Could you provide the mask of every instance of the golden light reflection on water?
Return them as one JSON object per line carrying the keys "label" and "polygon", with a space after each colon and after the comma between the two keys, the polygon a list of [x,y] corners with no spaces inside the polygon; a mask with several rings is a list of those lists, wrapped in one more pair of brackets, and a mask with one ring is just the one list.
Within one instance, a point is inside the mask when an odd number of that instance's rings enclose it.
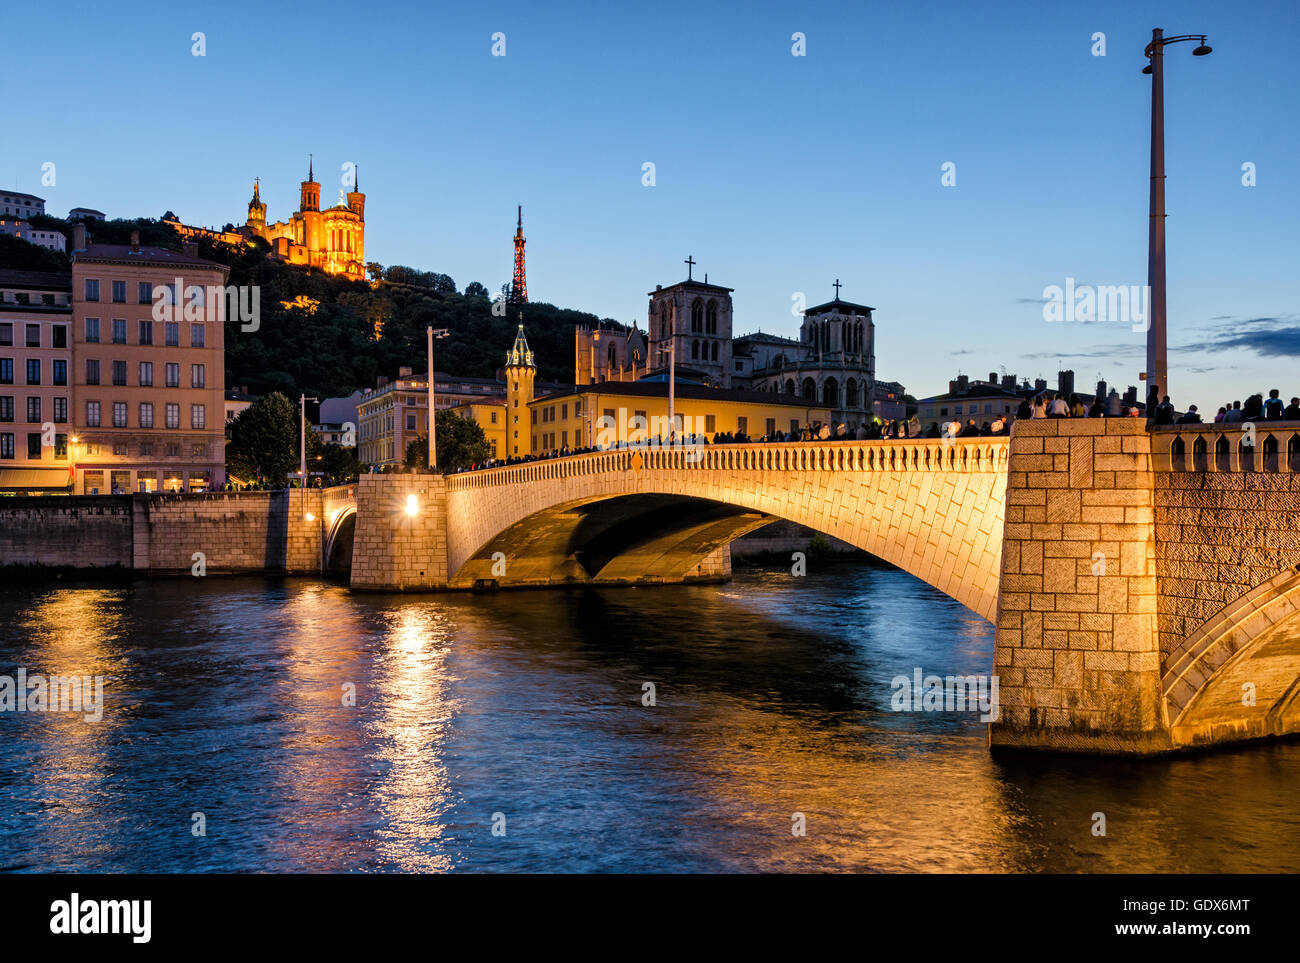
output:
{"label": "golden light reflection on water", "polygon": [[118,644],[127,632],[120,604],[123,592],[111,589],[65,589],[41,595],[14,627],[26,644],[10,651],[11,658],[31,675],[54,676],[103,677],[102,719],[88,722],[85,711],[49,711],[26,715],[23,720],[34,743],[31,763],[23,774],[30,787],[29,805],[40,812],[40,829],[32,844],[53,862],[74,861],[89,850],[103,847],[102,812],[89,800],[107,774],[109,749],[129,701]]}
{"label": "golden light reflection on water", "polygon": [[447,617],[435,602],[406,603],[386,614],[387,629],[382,638],[383,649],[375,670],[375,686],[379,701],[369,729],[375,748],[373,758],[382,765],[382,775],[374,791],[374,803],[382,817],[383,826],[377,834],[376,845],[381,860],[405,871],[437,872],[450,870],[456,862],[444,844],[449,832],[448,817],[453,804],[452,789],[445,758],[445,744],[451,730],[455,705],[447,659],[453,640]]}

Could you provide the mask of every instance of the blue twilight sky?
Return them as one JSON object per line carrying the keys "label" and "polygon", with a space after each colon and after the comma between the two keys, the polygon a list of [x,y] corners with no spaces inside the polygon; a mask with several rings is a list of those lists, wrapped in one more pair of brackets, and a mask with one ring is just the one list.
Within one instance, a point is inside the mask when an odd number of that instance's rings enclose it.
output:
{"label": "blue twilight sky", "polygon": [[[1028,378],[1072,367],[1082,388],[1098,375],[1125,386],[1144,368],[1144,336],[1124,324],[1046,323],[1040,301],[1047,285],[1146,283],[1150,86],[1140,54],[1152,28],[1209,34],[1213,56],[1193,59],[1189,43],[1168,49],[1166,88],[1170,369],[1175,402],[1213,405],[1272,385],[1300,395],[1300,281],[1297,219],[1300,197],[1300,5],[1293,2],[857,3],[248,3],[10,4],[1,92],[10,112],[0,159],[0,185],[44,195],[53,214],[88,205],[117,216],[158,215],[170,208],[189,224],[242,223],[256,174],[272,220],[290,214],[311,151],[324,206],[337,201],[341,163],[355,161],[367,199],[367,259],[436,270],[495,289],[510,278],[515,204],[524,204],[530,296],[644,326],[648,290],[683,278],[688,253],[713,282],[735,287],[736,330],[795,334],[794,292],[818,304],[841,278],[843,297],[876,307],[878,374],[921,396],[942,390],[958,371],[980,376],[1001,367]],[[41,186],[44,161],[57,163],[57,185]],[[206,57],[191,56],[193,32],[206,33]],[[506,34],[506,57],[491,56],[493,32]],[[793,32],[806,34],[806,57],[791,56]],[[1242,164],[1255,164],[1257,187],[1242,186]],[[655,163],[656,186],[642,186],[643,163]],[[1096,31],[1105,32],[1106,57],[1091,55]],[[944,163],[955,164],[956,186],[940,184]]]}

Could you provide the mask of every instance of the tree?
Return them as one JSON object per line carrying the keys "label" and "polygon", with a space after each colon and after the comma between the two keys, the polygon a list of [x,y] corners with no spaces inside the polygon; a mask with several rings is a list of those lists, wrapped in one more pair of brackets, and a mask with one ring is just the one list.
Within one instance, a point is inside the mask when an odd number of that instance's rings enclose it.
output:
{"label": "tree", "polygon": [[[259,476],[277,487],[286,484],[288,473],[297,468],[299,457],[299,413],[296,406],[283,394],[274,392],[259,399],[237,416],[231,427],[231,440],[227,448],[227,472],[235,477],[250,481]],[[308,432],[309,455],[314,437],[318,448],[321,444],[313,432]]]}
{"label": "tree", "polygon": [[[487,460],[490,456],[490,447],[482,427],[469,417],[462,417],[449,408],[438,411],[435,417],[437,441],[437,469],[444,474],[456,471]],[[427,464],[428,443],[426,436],[419,436],[408,444],[405,454],[404,463],[408,468],[424,468]]]}
{"label": "tree", "polygon": [[465,297],[486,299],[489,295],[487,288],[479,282],[470,282],[466,287],[464,293]]}
{"label": "tree", "polygon": [[454,280],[448,275],[434,272],[429,275],[432,288],[439,293],[452,294],[458,293]]}
{"label": "tree", "polygon": [[360,469],[355,447],[346,447],[336,444],[322,445],[320,453],[317,457],[315,470],[323,471],[325,476],[325,484],[337,484],[349,481],[358,475]]}
{"label": "tree", "polygon": [[384,272],[384,266],[378,262],[366,262],[366,270],[373,282],[382,279]]}

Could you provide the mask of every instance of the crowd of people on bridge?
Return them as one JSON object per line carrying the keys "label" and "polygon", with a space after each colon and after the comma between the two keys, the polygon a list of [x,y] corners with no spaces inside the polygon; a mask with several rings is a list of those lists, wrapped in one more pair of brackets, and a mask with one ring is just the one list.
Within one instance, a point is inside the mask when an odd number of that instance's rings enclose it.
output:
{"label": "crowd of people on bridge", "polygon": [[[665,439],[623,440],[609,446],[561,447],[537,454],[488,459],[457,470],[462,472],[525,464],[577,455],[661,445],[680,447],[784,443],[819,441],[879,441],[1007,436],[1010,432],[1010,419],[999,417],[978,424],[974,419],[933,422],[924,428],[915,416],[906,420],[873,420],[851,429],[844,423],[833,426],[816,421],[788,431],[774,431],[754,438],[743,432],[720,432],[709,435],[690,433]],[[1015,419],[1147,417],[1148,423],[1156,425],[1199,424],[1203,422],[1197,406],[1191,404],[1185,412],[1178,413],[1167,396],[1160,397],[1157,387],[1153,386],[1145,409],[1124,401],[1113,388],[1107,397],[1095,396],[1090,403],[1076,395],[1047,391],[1022,399],[1015,413]],[[1300,421],[1300,398],[1292,397],[1288,406],[1282,403],[1279,389],[1272,389],[1266,399],[1262,393],[1222,406],[1214,418],[1215,423],[1257,421]]]}

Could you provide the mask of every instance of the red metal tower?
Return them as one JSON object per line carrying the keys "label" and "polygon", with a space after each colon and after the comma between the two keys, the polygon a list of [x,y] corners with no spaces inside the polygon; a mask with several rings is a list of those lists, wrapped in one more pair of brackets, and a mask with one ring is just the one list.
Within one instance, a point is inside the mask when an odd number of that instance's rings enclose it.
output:
{"label": "red metal tower", "polygon": [[525,268],[525,239],[522,232],[522,205],[518,209],[517,231],[514,240],[515,253],[514,258],[514,271],[511,289],[511,301],[515,303],[527,303],[527,299]]}

